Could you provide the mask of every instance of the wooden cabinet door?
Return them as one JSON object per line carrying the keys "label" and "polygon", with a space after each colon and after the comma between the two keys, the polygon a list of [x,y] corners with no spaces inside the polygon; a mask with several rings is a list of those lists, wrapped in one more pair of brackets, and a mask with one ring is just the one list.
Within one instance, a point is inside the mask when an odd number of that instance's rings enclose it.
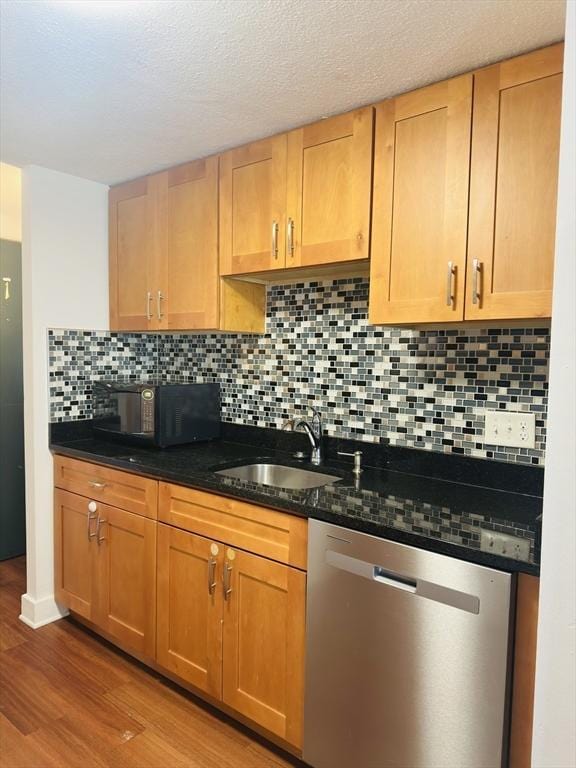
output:
{"label": "wooden cabinet door", "polygon": [[286,232],[286,267],[305,266],[352,261],[369,258],[370,213],[372,185],[373,107],[368,107],[300,128],[288,134],[287,211]]}
{"label": "wooden cabinet door", "polygon": [[218,227],[218,157],[211,157],[173,168],[160,175],[162,187],[162,199],[161,210],[165,217],[166,256],[160,313],[166,313],[167,325],[169,329],[191,330],[218,329],[219,311]]}
{"label": "wooden cabinet door", "polygon": [[285,264],[286,148],[287,144],[286,135],[279,135],[232,150],[220,157],[220,271],[222,275],[242,274],[284,268]]}
{"label": "wooden cabinet door", "polygon": [[109,272],[110,330],[148,330],[158,327],[156,308],[158,281],[156,261],[160,252],[158,210],[158,189],[153,177],[147,177],[111,188],[109,195]]}
{"label": "wooden cabinet door", "polygon": [[229,589],[224,609],[223,701],[240,713],[295,746],[300,748],[302,740],[306,575],[301,571],[242,551],[227,549],[224,565],[224,587]]}
{"label": "wooden cabinet door", "polygon": [[92,620],[94,616],[95,558],[95,546],[96,514],[88,509],[91,500],[56,488],[54,496],[55,524],[54,532],[55,554],[55,595],[58,602],[87,619]]}
{"label": "wooden cabinet door", "polygon": [[474,77],[474,109],[472,144],[467,294],[465,311],[467,319],[499,319],[549,317],[551,313],[561,104],[563,45],[557,45],[480,70]]}
{"label": "wooden cabinet door", "polygon": [[105,632],[114,637],[123,645],[150,658],[154,658],[155,642],[156,599],[156,522],[147,518],[99,503],[96,531],[98,612],[95,621]]}
{"label": "wooden cabinet door", "polygon": [[157,583],[158,610],[157,615],[157,663],[198,688],[216,698],[221,699],[222,671],[222,586],[221,581],[222,563],[221,552],[222,546],[196,535],[167,526],[158,523],[158,560]]}
{"label": "wooden cabinet door", "polygon": [[371,323],[437,322],[463,319],[469,177],[472,76],[466,75],[418,90],[381,103],[376,108],[374,191],[372,222],[371,278],[369,315]]}

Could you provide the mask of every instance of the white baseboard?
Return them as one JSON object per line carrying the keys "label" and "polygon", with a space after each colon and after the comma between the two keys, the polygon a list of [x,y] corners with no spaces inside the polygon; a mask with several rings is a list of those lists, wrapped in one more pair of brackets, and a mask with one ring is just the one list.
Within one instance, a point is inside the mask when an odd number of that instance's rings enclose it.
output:
{"label": "white baseboard", "polygon": [[69,614],[68,611],[60,607],[52,595],[38,600],[33,598],[28,594],[23,594],[21,600],[21,612],[19,619],[31,628],[36,629],[60,619]]}

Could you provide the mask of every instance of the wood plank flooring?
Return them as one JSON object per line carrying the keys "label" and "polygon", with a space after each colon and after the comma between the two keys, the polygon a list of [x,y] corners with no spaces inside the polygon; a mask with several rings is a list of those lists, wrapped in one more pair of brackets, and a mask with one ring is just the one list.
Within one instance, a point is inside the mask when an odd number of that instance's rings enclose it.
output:
{"label": "wood plank flooring", "polygon": [[31,629],[19,621],[20,597],[25,591],[25,559],[18,558],[0,563],[0,765],[4,768],[291,768],[305,765],[281,752],[230,719],[145,667],[70,620],[65,619],[36,630]]}

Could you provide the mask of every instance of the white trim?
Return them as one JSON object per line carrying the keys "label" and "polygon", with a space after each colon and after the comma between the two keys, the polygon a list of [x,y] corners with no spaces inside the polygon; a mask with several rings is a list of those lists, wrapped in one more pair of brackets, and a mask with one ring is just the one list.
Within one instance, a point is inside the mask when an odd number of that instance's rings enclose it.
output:
{"label": "white trim", "polygon": [[19,619],[31,628],[36,629],[60,619],[69,614],[68,611],[60,607],[52,595],[38,600],[36,600],[26,593],[21,597],[21,612]]}

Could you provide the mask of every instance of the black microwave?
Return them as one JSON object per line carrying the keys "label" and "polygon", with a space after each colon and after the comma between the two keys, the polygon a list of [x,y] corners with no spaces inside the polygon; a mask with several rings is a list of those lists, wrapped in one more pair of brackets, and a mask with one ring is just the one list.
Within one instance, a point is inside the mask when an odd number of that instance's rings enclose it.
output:
{"label": "black microwave", "polygon": [[220,437],[221,414],[220,385],[216,383],[191,383],[177,384],[153,382],[125,382],[100,380],[92,383],[93,430],[96,435],[138,445],[147,445],[161,448],[175,445],[216,439]]}

